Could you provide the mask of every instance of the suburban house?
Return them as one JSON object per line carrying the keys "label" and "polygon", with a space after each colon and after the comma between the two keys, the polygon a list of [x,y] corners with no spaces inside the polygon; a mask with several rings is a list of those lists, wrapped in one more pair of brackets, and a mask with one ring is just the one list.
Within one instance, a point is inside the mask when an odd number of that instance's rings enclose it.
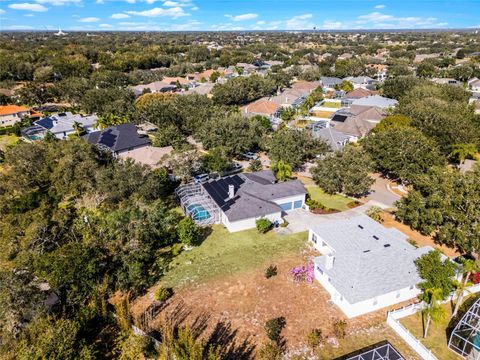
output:
{"label": "suburban house", "polygon": [[72,114],[71,111],[48,116],[37,121],[34,121],[32,126],[22,129],[22,135],[31,140],[37,140],[43,138],[47,132],[49,132],[59,139],[66,139],[69,135],[77,133],[77,125],[87,133],[91,132],[95,127],[98,117],[97,115],[91,115],[85,116],[78,114]]}
{"label": "suburban house", "polygon": [[303,92],[304,95],[309,95],[313,91],[322,85],[317,81],[311,81],[313,82],[307,81],[296,81],[298,82],[294,82],[291,86],[291,89],[298,91]]}
{"label": "suburban house", "polygon": [[330,124],[336,131],[351,136],[352,140],[361,138],[367,135],[381,120],[387,116],[387,113],[381,108],[373,106],[365,106],[353,105],[349,108],[341,109],[335,113],[331,119]]}
{"label": "suburban house", "polygon": [[393,99],[388,98],[378,95],[373,95],[371,96],[363,97],[354,101],[353,101],[352,105],[365,106],[374,106],[382,109],[386,109],[395,107],[398,103],[398,101]]}
{"label": "suburban house", "polygon": [[442,55],[439,53],[433,53],[429,54],[417,54],[414,59],[413,62],[415,63],[419,63],[427,59],[439,58]]}
{"label": "suburban house", "polygon": [[151,93],[162,93],[171,92],[175,90],[176,90],[176,86],[171,84],[164,81],[156,81],[151,83],[143,85],[139,85],[131,87],[131,88],[137,97],[138,96],[142,95],[144,91],[146,91],[147,88]]}
{"label": "suburban house", "polygon": [[374,89],[375,87],[376,80],[367,76],[359,76],[357,77],[348,77],[343,80],[345,80],[349,81],[354,87],[354,89],[360,88],[367,89]]}
{"label": "suburban house", "polygon": [[378,94],[376,93],[378,92],[359,87],[345,94],[344,99],[349,99],[353,101],[354,100],[374,95]]}
{"label": "suburban house", "polygon": [[109,151],[116,155],[117,155],[150,145],[150,141],[148,136],[138,134],[136,126],[131,123],[127,123],[109,127],[103,130],[92,132],[83,136],[84,139],[90,143],[98,146],[102,150]]}
{"label": "suburban house", "polygon": [[339,78],[333,77],[321,77],[321,79],[320,79],[323,89],[326,91],[331,90],[329,91],[335,90],[335,86],[341,84],[343,80]]}
{"label": "suburban house", "polygon": [[12,126],[16,123],[21,121],[24,116],[30,116],[30,110],[22,106],[12,105],[4,105],[0,107],[0,127]]}
{"label": "suburban house", "polygon": [[346,219],[327,221],[310,228],[309,233],[309,240],[322,255],[314,259],[314,269],[315,277],[330,294],[333,302],[350,318],[364,314],[414,298],[421,292],[416,286],[421,280],[415,265],[415,260],[434,249],[428,246],[417,248],[407,242],[408,236],[393,228],[386,228],[366,215],[361,215]]}
{"label": "suburban house", "polygon": [[350,142],[355,140],[357,137],[338,131],[334,128],[330,126],[319,128],[313,127],[312,132],[313,137],[324,140],[330,147],[332,151],[341,150],[344,146]]}
{"label": "suburban house", "polygon": [[480,79],[476,78],[469,79],[467,83],[469,88],[474,92],[480,92]]}
{"label": "suburban house", "polygon": [[132,150],[126,151],[119,154],[119,157],[125,159],[131,159],[136,162],[141,164],[146,165],[154,169],[164,165],[165,161],[165,157],[169,155],[173,152],[173,146],[156,147],[148,145],[146,146],[138,147]]}
{"label": "suburban house", "polygon": [[431,81],[437,84],[442,85],[462,86],[462,82],[452,78],[432,78]]}
{"label": "suburban house", "polygon": [[305,91],[293,89],[288,88],[280,94],[272,97],[269,100],[275,103],[279,106],[285,108],[296,108],[302,104],[305,100],[307,96]]}
{"label": "suburban house", "polygon": [[252,117],[258,115],[264,116],[272,120],[278,116],[281,106],[275,102],[270,100],[270,99],[265,97],[257,100],[241,107],[242,114],[248,117]]}
{"label": "suburban house", "polygon": [[223,224],[231,232],[240,231],[256,227],[256,219],[266,218],[273,222],[283,223],[282,215],[290,210],[302,208],[305,203],[306,190],[300,180],[294,180],[278,183],[271,169],[252,173],[242,173],[216,179],[212,179],[202,183],[185,185],[178,188],[176,192],[184,212],[200,225]]}
{"label": "suburban house", "polygon": [[367,64],[367,68],[373,69],[376,72],[375,75],[376,80],[382,82],[386,80],[388,76],[388,66],[384,64],[377,64],[373,63],[371,64]]}

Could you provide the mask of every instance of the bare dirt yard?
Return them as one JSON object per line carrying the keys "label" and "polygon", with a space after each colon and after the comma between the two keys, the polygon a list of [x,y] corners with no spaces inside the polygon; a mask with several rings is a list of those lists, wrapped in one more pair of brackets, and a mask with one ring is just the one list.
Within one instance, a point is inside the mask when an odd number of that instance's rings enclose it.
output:
{"label": "bare dirt yard", "polygon": [[[286,320],[286,326],[282,334],[287,349],[292,353],[309,353],[305,344],[307,333],[313,329],[321,329],[324,336],[329,338],[317,358],[331,359],[387,339],[409,359],[416,359],[415,354],[394,333],[385,323],[386,309],[364,316],[348,320],[338,308],[328,303],[329,295],[318,282],[309,283],[296,283],[289,274],[290,269],[298,265],[307,264],[315,252],[304,248],[299,252],[285,254],[258,267],[242,273],[217,277],[194,285],[183,286],[175,290],[175,294],[166,304],[152,314],[151,328],[159,328],[165,320],[174,318],[177,323],[188,326],[203,339],[220,343],[231,359],[252,359],[255,349],[266,340],[264,325],[267,320],[276,317],[283,316]],[[154,287],[146,295],[136,300],[132,307],[133,313],[138,316],[154,303]],[[345,339],[336,339],[333,333],[333,324],[337,318],[347,321],[347,335]],[[277,265],[278,275],[269,279],[265,279],[265,269],[271,264]]]}

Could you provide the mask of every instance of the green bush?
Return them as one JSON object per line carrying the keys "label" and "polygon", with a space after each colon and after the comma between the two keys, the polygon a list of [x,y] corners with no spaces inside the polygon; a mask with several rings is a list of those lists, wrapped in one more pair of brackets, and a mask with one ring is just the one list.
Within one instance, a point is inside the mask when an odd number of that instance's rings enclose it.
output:
{"label": "green bush", "polygon": [[277,317],[279,318],[274,318],[267,321],[265,325],[265,329],[267,336],[269,339],[278,343],[282,331],[286,324],[286,321],[284,317]]}
{"label": "green bush", "polygon": [[306,205],[309,206],[310,210],[314,210],[319,209],[326,210],[327,208],[322,204],[319,201],[308,198],[306,201]]}
{"label": "green bush", "polygon": [[261,218],[256,221],[256,226],[258,231],[263,234],[269,231],[272,227],[272,223],[269,219],[263,218]]}
{"label": "green bush", "polygon": [[265,273],[265,277],[268,279],[272,277],[277,275],[277,267],[275,265],[271,265],[266,269]]}
{"label": "green bush", "polygon": [[282,357],[282,350],[278,343],[270,341],[268,341],[260,347],[258,351],[256,353],[256,359],[261,360],[280,360]]}
{"label": "green bush", "polygon": [[178,223],[177,230],[178,237],[180,241],[184,244],[191,245],[195,245],[198,241],[200,236],[200,230],[197,224],[189,217],[185,217]]}
{"label": "green bush", "polygon": [[307,343],[309,347],[313,350],[320,346],[323,341],[322,331],[319,329],[312,329],[307,335]]}
{"label": "green bush", "polygon": [[169,288],[159,287],[155,292],[154,297],[155,295],[155,300],[162,302],[167,300],[171,297],[173,296],[173,289]]}
{"label": "green bush", "polygon": [[347,322],[344,320],[339,319],[335,319],[335,320],[333,323],[333,332],[336,337],[340,339],[343,339],[346,335]]}

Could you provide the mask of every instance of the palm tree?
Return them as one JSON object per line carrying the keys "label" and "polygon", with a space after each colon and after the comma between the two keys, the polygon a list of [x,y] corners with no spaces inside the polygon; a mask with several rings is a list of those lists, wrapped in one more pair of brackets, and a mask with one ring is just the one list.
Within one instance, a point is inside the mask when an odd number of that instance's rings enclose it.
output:
{"label": "palm tree", "polygon": [[479,264],[474,260],[464,260],[460,269],[462,274],[462,278],[460,281],[456,281],[455,283],[457,295],[457,299],[454,310],[452,316],[456,316],[461,305],[467,289],[471,284],[469,281],[471,274],[480,270]]}
{"label": "palm tree", "polygon": [[282,160],[279,161],[273,166],[273,170],[278,181],[284,181],[288,179],[292,176],[292,167],[288,164],[287,164]]}
{"label": "palm tree", "polygon": [[468,144],[456,144],[452,146],[452,150],[450,154],[451,157],[456,159],[459,161],[460,165],[464,163],[465,159],[470,158],[476,159],[475,158],[478,152],[476,145],[471,143],[466,143]]}
{"label": "palm tree", "polygon": [[431,321],[436,322],[441,320],[446,317],[446,312],[444,308],[440,305],[438,301],[442,298],[442,289],[438,288],[429,288],[424,291],[424,298],[427,299],[426,303],[426,307],[422,310],[422,314],[426,320],[424,330],[423,338],[427,338],[428,331]]}
{"label": "palm tree", "polygon": [[76,133],[79,138],[84,132],[85,131],[83,127],[82,128],[82,124],[76,121],[75,120],[72,126]]}
{"label": "palm tree", "polygon": [[113,114],[109,113],[111,114],[98,116],[97,120],[95,123],[95,128],[103,130],[104,129],[114,125],[122,124],[127,122],[127,118],[123,117]]}

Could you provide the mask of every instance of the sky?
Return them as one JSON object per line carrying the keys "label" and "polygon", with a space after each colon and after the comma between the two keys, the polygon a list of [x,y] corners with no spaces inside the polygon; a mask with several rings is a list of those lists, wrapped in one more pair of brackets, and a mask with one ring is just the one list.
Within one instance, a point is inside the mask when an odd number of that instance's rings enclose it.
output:
{"label": "sky", "polygon": [[310,30],[315,28],[325,30],[386,29],[480,28],[480,0],[302,0],[57,0],[0,0],[0,30],[56,30],[60,27],[63,31],[74,30],[92,31],[96,30],[111,31],[115,30],[134,31],[259,30]]}

